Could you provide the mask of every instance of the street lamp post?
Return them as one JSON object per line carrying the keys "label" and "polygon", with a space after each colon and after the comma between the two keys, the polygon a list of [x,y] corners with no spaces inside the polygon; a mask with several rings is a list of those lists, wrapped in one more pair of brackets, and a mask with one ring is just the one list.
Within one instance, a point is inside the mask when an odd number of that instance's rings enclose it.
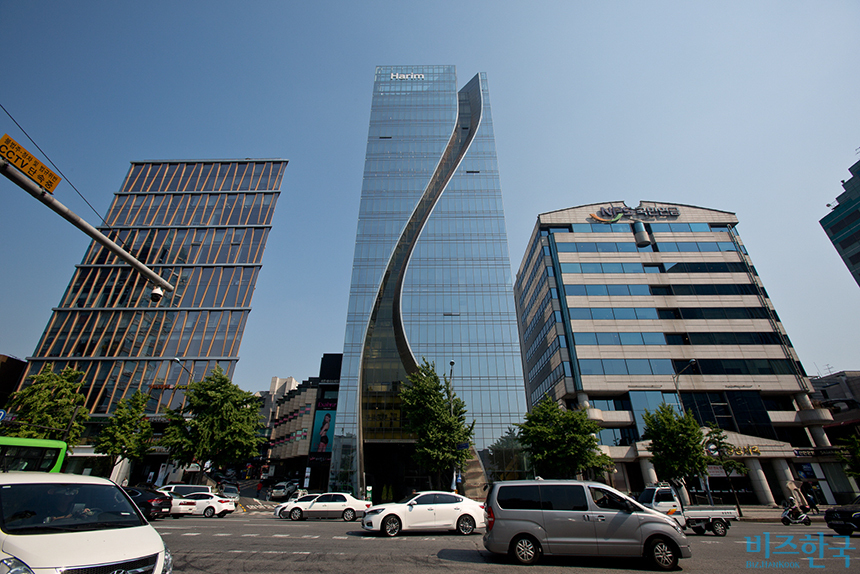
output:
{"label": "street lamp post", "polygon": [[673,375],[673,380],[679,404],[681,415],[683,415],[685,411],[682,398],[681,397],[679,382],[679,378],[681,374],[693,365],[696,361],[695,359],[691,359],[680,371]]}
{"label": "street lamp post", "polygon": [[181,360],[177,357],[176,356],[173,360],[189,375],[189,384],[193,382],[193,373],[186,367],[184,365]]}
{"label": "street lamp post", "polygon": [[[453,419],[454,412],[453,405],[453,398],[452,394],[453,390],[452,386],[453,384],[453,369],[456,361],[451,360],[449,364],[450,365],[449,386],[448,384],[449,392],[449,396],[448,396],[451,414]],[[456,492],[457,488],[456,481],[457,471],[455,466],[452,470],[452,477],[451,490]]]}

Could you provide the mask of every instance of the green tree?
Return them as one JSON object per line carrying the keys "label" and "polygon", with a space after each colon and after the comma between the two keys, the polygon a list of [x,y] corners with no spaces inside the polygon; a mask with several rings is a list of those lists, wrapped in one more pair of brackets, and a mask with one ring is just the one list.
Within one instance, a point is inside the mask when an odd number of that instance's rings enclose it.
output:
{"label": "green tree", "polygon": [[843,464],[846,474],[851,477],[860,478],[860,437],[855,435],[848,438],[844,438],[836,441],[843,446],[844,451],[836,454],[838,460]]}
{"label": "green tree", "polygon": [[140,460],[153,448],[151,443],[153,431],[149,421],[145,415],[145,408],[149,397],[137,390],[134,394],[119,401],[115,410],[108,422],[101,430],[95,444],[95,452],[110,455],[113,467],[123,458],[134,461]]}
{"label": "green tree", "polygon": [[6,408],[16,414],[15,423],[2,426],[5,435],[14,437],[65,440],[69,447],[73,447],[79,443],[84,426],[89,417],[89,412],[84,406],[85,396],[79,392],[84,383],[81,378],[84,373],[68,367],[64,368],[61,373],[54,373],[52,364],[46,364],[39,374],[29,376],[31,384],[12,394]]}
{"label": "green tree", "polygon": [[198,463],[202,467],[206,461],[211,461],[215,467],[221,467],[256,456],[265,438],[256,433],[262,428],[259,415],[259,399],[231,382],[220,367],[216,366],[210,374],[201,381],[193,382],[188,385],[184,409],[175,410],[167,409],[165,414],[169,421],[159,445],[168,449],[172,457],[181,463]]}
{"label": "green tree", "polygon": [[543,399],[526,415],[524,423],[516,425],[520,432],[520,440],[525,451],[530,455],[535,467],[535,472],[543,478],[574,478],[591,469],[601,472],[612,468],[613,464],[612,459],[598,449],[598,441],[596,434],[602,429],[597,422],[589,420],[585,411],[564,409],[546,394]]}
{"label": "green tree", "polygon": [[652,413],[646,410],[643,416],[645,427],[643,438],[651,441],[652,463],[658,476],[662,480],[671,482],[681,488],[686,477],[706,476],[708,459],[703,450],[704,434],[690,410],[682,416],[670,405],[663,403]]}
{"label": "green tree", "polygon": [[415,458],[417,463],[435,475],[437,488],[442,489],[442,474],[448,471],[463,470],[471,451],[457,447],[463,444],[471,444],[475,422],[466,425],[466,403],[454,393],[451,381],[445,375],[441,380],[435,369],[435,365],[424,359],[417,372],[408,376],[408,384],[403,385],[400,394],[405,421],[404,426],[410,432],[416,435]]}
{"label": "green tree", "polygon": [[735,450],[735,445],[728,442],[724,431],[713,422],[708,424],[710,428],[706,435],[705,440],[706,450],[711,458],[709,462],[721,467],[729,481],[729,485],[734,497],[737,508],[741,517],[743,517],[737,494],[732,481],[732,473],[743,475],[748,474],[748,468],[741,462],[731,457],[729,454]]}

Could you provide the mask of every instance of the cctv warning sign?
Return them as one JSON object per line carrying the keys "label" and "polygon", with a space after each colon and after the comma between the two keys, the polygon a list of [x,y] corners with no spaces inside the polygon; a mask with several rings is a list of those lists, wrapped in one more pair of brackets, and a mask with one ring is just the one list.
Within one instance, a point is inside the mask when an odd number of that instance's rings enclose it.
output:
{"label": "cctv warning sign", "polygon": [[0,142],[0,155],[12,164],[28,177],[52,194],[54,190],[61,180],[61,178],[48,168],[8,135],[5,133]]}

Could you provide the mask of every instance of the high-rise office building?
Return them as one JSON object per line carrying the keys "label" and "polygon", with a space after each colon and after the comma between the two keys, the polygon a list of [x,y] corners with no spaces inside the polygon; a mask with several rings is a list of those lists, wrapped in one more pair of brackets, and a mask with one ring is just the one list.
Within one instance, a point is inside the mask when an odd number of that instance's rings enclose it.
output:
{"label": "high-rise office building", "polygon": [[836,198],[836,205],[831,205],[831,213],[820,220],[820,224],[854,278],[860,286],[860,160],[849,168],[852,177],[841,183],[845,191]]}
{"label": "high-rise office building", "polygon": [[[515,283],[515,296],[528,399],[531,407],[547,396],[570,408],[582,408],[605,428],[599,435],[601,448],[615,460],[616,471],[610,478],[619,488],[636,492],[657,479],[643,435],[645,410],[653,412],[663,403],[671,404],[691,411],[701,425],[722,427],[751,473],[734,479],[749,503],[768,504],[787,498],[786,481],[804,480],[815,484],[824,500],[834,502],[833,494],[847,485],[832,452],[819,448],[831,446],[821,426],[833,420],[828,410],[813,407],[809,395],[813,390],[737,231],[738,219],[730,212],[672,203],[643,202],[633,209],[620,202],[606,202],[540,214]],[[730,487],[714,468],[711,487],[729,494]]]}
{"label": "high-rise office building", "polygon": [[453,376],[454,391],[468,405],[467,421],[476,420],[472,461],[480,460],[486,474],[517,470],[513,461],[491,460],[488,449],[520,419],[525,410],[507,242],[486,76],[478,73],[458,92],[455,66],[389,66],[376,69],[349,303],[331,473],[331,487],[362,491],[365,484],[374,487],[374,495],[387,487],[396,498],[407,488],[428,488],[427,475],[411,461],[411,437],[404,429],[399,397],[400,387],[423,359],[433,362],[440,375]]}
{"label": "high-rise office building", "polygon": [[276,204],[286,160],[247,160],[133,162],[121,188],[117,193],[100,230],[176,287],[174,292],[165,294],[160,302],[151,301],[152,284],[100,244],[92,242],[53,314],[29,363],[28,374],[36,374],[49,362],[56,372],[67,366],[84,371],[86,406],[95,416],[110,413],[119,401],[139,389],[151,397],[147,409],[152,414],[181,405],[189,378],[200,380],[219,364],[230,378],[239,358],[239,349]]}

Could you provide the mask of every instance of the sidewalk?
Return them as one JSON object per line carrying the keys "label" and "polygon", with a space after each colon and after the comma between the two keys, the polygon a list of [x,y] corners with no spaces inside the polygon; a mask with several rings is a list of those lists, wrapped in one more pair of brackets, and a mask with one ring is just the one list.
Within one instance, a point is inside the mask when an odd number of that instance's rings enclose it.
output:
{"label": "sidewalk", "polygon": [[[758,506],[741,506],[743,517],[739,520],[751,522],[780,522],[783,509],[782,507]],[[810,513],[808,516],[814,524],[825,525],[824,514],[827,506],[819,506],[820,510],[820,514]]]}

